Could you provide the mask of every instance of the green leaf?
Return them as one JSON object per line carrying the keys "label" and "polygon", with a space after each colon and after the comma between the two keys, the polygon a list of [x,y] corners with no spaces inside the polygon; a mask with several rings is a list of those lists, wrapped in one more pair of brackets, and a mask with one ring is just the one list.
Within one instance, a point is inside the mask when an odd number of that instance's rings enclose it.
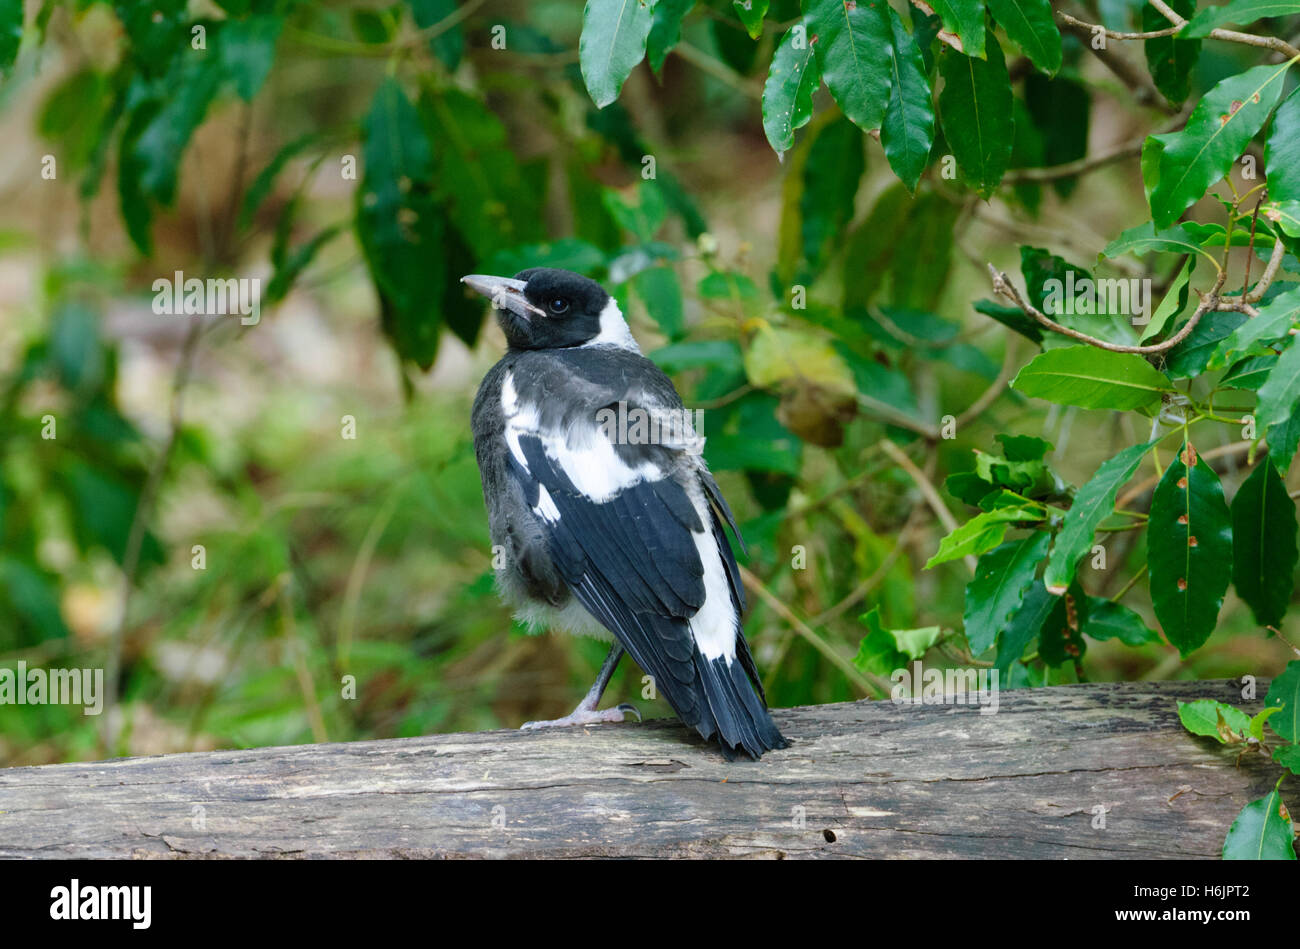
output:
{"label": "green leaf", "polygon": [[657,74],[661,71],[668,52],[679,42],[680,38],[682,21],[695,5],[695,0],[658,0],[654,7],[653,22],[647,41],[647,59],[653,71]]}
{"label": "green leaf", "polygon": [[982,0],[932,0],[930,5],[941,20],[944,29],[958,40],[961,52],[984,60],[986,53],[985,9]]}
{"label": "green leaf", "polygon": [[1167,228],[1184,211],[1203,196],[1208,188],[1223,177],[1263,125],[1280,96],[1289,63],[1256,67],[1221,81],[1199,101],[1181,132],[1151,137],[1163,145],[1158,157],[1155,182],[1150,182],[1150,205],[1156,227]]}
{"label": "green leaf", "polygon": [[1089,600],[1077,580],[1062,596],[1056,597],[1052,611],[1044,622],[1039,634],[1039,657],[1049,666],[1057,666],[1081,659],[1086,651],[1087,643],[1082,634],[1086,625]]}
{"label": "green leaf", "polygon": [[16,59],[21,41],[23,26],[23,0],[0,0],[0,76],[4,75],[12,66]]}
{"label": "green leaf", "polygon": [[853,216],[854,200],[865,166],[863,135],[848,121],[840,119],[822,128],[813,141],[803,173],[804,189],[799,205],[801,224],[801,240],[803,258],[812,275],[818,273]]}
{"label": "green leaf", "polygon": [[858,668],[883,676],[889,676],[894,670],[904,667],[908,661],[921,658],[927,650],[937,642],[941,634],[941,628],[937,626],[904,630],[890,630],[884,628],[879,616],[879,606],[859,618],[868,627],[868,633],[860,642],[859,650],[853,661]]}
{"label": "green leaf", "polygon": [[1126,410],[1151,407],[1158,403],[1162,392],[1174,391],[1169,379],[1136,354],[1112,352],[1085,345],[1054,349],[1041,353],[1022,369],[1012,381],[1012,388],[1028,396],[1042,398],[1056,403],[1091,408]]}
{"label": "green leaf", "polygon": [[1157,231],[1153,223],[1148,221],[1124,231],[1101,251],[1099,258],[1112,258],[1125,254],[1141,254],[1153,251],[1168,253],[1199,254],[1214,262],[1214,256],[1204,249],[1190,230],[1180,225]]}
{"label": "green leaf", "polygon": [[1251,608],[1257,622],[1263,626],[1279,627],[1290,601],[1294,583],[1294,573],[1298,557],[1296,505],[1289,495],[1284,481],[1268,458],[1264,458],[1240,487],[1231,506],[1233,538],[1233,580],[1238,594]]}
{"label": "green leaf", "polygon": [[167,86],[172,92],[161,99],[161,106],[133,143],[133,157],[138,164],[139,184],[143,192],[164,205],[169,205],[174,199],[179,165],[187,145],[204,118],[224,78],[219,54],[214,56],[204,51],[191,50],[187,44],[168,73]]}
{"label": "green leaf", "polygon": [[1066,514],[1062,528],[1056,539],[1043,579],[1050,592],[1057,595],[1064,593],[1074,578],[1078,562],[1092,547],[1096,529],[1113,510],[1118,490],[1133,474],[1154,443],[1144,443],[1126,448],[1101,464],[1092,478],[1080,488]]}
{"label": "green leaf", "polygon": [[1286,471],[1300,444],[1300,409],[1296,409],[1288,418],[1273,425],[1266,433],[1271,461],[1282,471]]}
{"label": "green leaf", "polygon": [[1185,447],[1169,465],[1154,491],[1147,533],[1147,557],[1150,573],[1150,589],[1154,610],[1168,640],[1185,656],[1204,643],[1213,631],[1230,577],[1227,564],[1231,562],[1233,541],[1231,518],[1219,477],[1202,458],[1187,453],[1193,449]]}
{"label": "green leaf", "polygon": [[1207,365],[1211,369],[1222,368],[1246,356],[1271,355],[1272,351],[1268,345],[1287,336],[1293,327],[1300,323],[1300,288],[1295,288],[1280,294],[1268,303],[1258,306],[1256,316],[1248,319],[1218,344]]}
{"label": "green leaf", "polygon": [[881,140],[888,162],[895,173],[911,192],[915,192],[918,181],[927,163],[934,138],[934,113],[931,101],[931,90],[924,62],[915,41],[892,8],[886,7],[893,38],[891,53],[892,74],[889,101],[881,129]]}
{"label": "green leaf", "polygon": [[1224,843],[1222,857],[1226,860],[1296,860],[1293,823],[1279,792],[1275,787],[1267,796],[1246,805],[1231,826]]}
{"label": "green leaf", "polygon": [[1270,726],[1280,736],[1289,742],[1300,742],[1300,660],[1292,660],[1282,674],[1273,679],[1265,700],[1266,706],[1282,708],[1281,714],[1270,721]]}
{"label": "green leaf", "polygon": [[676,275],[670,267],[660,266],[642,270],[632,278],[632,288],[644,304],[649,315],[654,319],[666,336],[673,340],[680,338],[685,331],[681,289]]}
{"label": "green leaf", "polygon": [[[97,545],[106,549],[120,565],[125,559],[131,527],[139,500],[138,489],[112,472],[99,469],[79,461],[72,461],[63,474],[67,482],[67,494],[72,498],[74,511],[73,528],[78,545],[83,551]],[[160,544],[152,532],[146,532],[140,555],[142,563],[157,564],[164,560]]]}
{"label": "green leaf", "polygon": [[1246,322],[1245,314],[1233,311],[1212,310],[1204,314],[1189,335],[1167,352],[1164,367],[1165,373],[1172,378],[1196,378],[1203,373],[1217,348]]}
{"label": "green leaf", "polygon": [[1222,387],[1255,391],[1263,384],[1276,361],[1274,357],[1261,356],[1248,358],[1235,363],[1219,381]]}
{"label": "green leaf", "polygon": [[264,83],[274,62],[277,42],[284,24],[284,17],[275,15],[258,15],[242,20],[227,21],[222,28],[216,44],[216,50],[226,79],[232,81],[238,96],[247,103],[253,99]]}
{"label": "green leaf", "polygon": [[995,38],[989,37],[985,45],[987,60],[964,55],[945,47],[940,55],[940,71],[945,83],[939,97],[941,122],[945,138],[967,182],[982,197],[988,200],[1008,167],[1014,138],[1012,92],[1003,54]]}
{"label": "green leaf", "polygon": [[885,51],[891,47],[891,30],[885,14],[885,5],[880,3],[847,3],[842,0],[807,0],[802,4],[810,42],[814,49],[821,74],[832,96],[847,118],[864,131],[879,128],[889,101],[892,61]]}
{"label": "green leaf", "polygon": [[1027,314],[1019,307],[999,304],[989,300],[980,300],[973,305],[976,311],[1002,323],[1009,328],[1037,344],[1041,344],[1043,340],[1043,330],[1039,323]]}
{"label": "green leaf", "polygon": [[794,131],[805,126],[813,114],[812,96],[820,82],[820,75],[812,46],[807,41],[807,34],[801,23],[797,24],[783,38],[774,55],[764,87],[762,102],[763,125],[767,140],[780,159],[793,146]]}
{"label": "green leaf", "polygon": [[39,641],[69,635],[60,611],[59,592],[54,580],[32,565],[11,557],[0,557],[0,602],[7,598],[9,605],[19,618],[25,621],[39,637]]}
{"label": "green leaf", "polygon": [[151,256],[153,247],[151,230],[152,212],[149,201],[141,186],[142,165],[134,153],[134,146],[141,132],[157,111],[156,103],[142,102],[129,116],[119,139],[117,162],[117,187],[120,209],[129,238],[142,255]]}
{"label": "green leaf", "polygon": [[381,301],[381,325],[399,356],[427,369],[436,355],[446,272],[429,264],[441,258],[443,243],[442,216],[432,197],[434,170],[432,151],[419,115],[395,79],[389,78],[378,88],[369,111],[362,121],[364,173],[357,192],[357,233]]}
{"label": "green leaf", "polygon": [[1263,18],[1288,16],[1300,13],[1300,3],[1295,0],[1232,0],[1224,5],[1208,7],[1193,17],[1178,35],[1187,38],[1208,36],[1213,29],[1230,24],[1246,25]]}
{"label": "green leaf", "polygon": [[844,291],[842,308],[864,307],[871,303],[881,291],[895,253],[900,246],[903,229],[914,216],[910,212],[912,201],[903,183],[894,183],[884,189],[876,199],[865,221],[854,230],[848,239],[842,275]]}
{"label": "green leaf", "polygon": [[1276,714],[1283,710],[1279,707],[1275,706],[1266,708],[1250,718],[1249,735],[1259,741],[1264,741],[1265,737],[1264,732],[1264,726],[1266,722]]}
{"label": "green leaf", "polygon": [[[453,72],[457,69],[464,52],[464,36],[461,25],[458,23],[429,39],[429,50]],[[457,9],[456,0],[408,0],[416,26],[423,31],[455,14]]]}
{"label": "green leaf", "polygon": [[[1171,35],[1152,38],[1144,42],[1144,49],[1149,71],[1156,87],[1171,103],[1180,104],[1190,95],[1190,79],[1199,59],[1202,43],[1198,40],[1181,39]],[[1169,21],[1149,3],[1142,3],[1141,29],[1145,32],[1160,31],[1170,26]],[[1170,5],[1181,17],[1191,17],[1196,7],[1196,0],[1171,0]]]}
{"label": "green leaf", "polygon": [[298,138],[281,148],[257,176],[247,190],[242,203],[239,218],[239,228],[244,231],[250,225],[254,214],[269,195],[276,179],[288,162],[320,140],[316,133],[309,133]]}
{"label": "green leaf", "polygon": [[733,6],[751,39],[757,39],[761,36],[763,29],[763,22],[769,8],[769,0],[733,0]]}
{"label": "green leaf", "polygon": [[654,0],[587,0],[584,10],[583,23],[579,44],[579,59],[581,71],[587,90],[597,108],[603,108],[617,100],[623,84],[634,68],[645,57],[647,41],[653,21]]}
{"label": "green leaf", "polygon": [[1186,306],[1189,296],[1189,282],[1197,260],[1196,256],[1188,256],[1175,278],[1169,286],[1163,298],[1144,329],[1139,339],[1139,344],[1145,344],[1163,331],[1171,320],[1176,318]]}
{"label": "green leaf", "polygon": [[1045,622],[1062,600],[1050,594],[1040,580],[1035,580],[1024,597],[1021,607],[1013,613],[999,637],[996,666],[1002,676],[1006,676],[1011,667],[1024,653],[1027,646],[1040,632]]}
{"label": "green leaf", "polygon": [[713,368],[735,373],[743,372],[742,354],[738,344],[730,340],[711,340],[673,343],[650,352],[647,356],[666,372],[673,373],[699,368]]}
{"label": "green leaf", "polygon": [[979,656],[994,645],[995,639],[1013,613],[1021,607],[1025,595],[1034,581],[1038,564],[1046,554],[1051,535],[1041,531],[1036,531],[1023,538],[1002,544],[979,558],[974,577],[967,585],[965,593],[964,629],[972,655]]}
{"label": "green leaf", "polygon": [[1274,115],[1265,149],[1265,166],[1269,197],[1278,202],[1300,201],[1300,164],[1295,159],[1300,153],[1300,88],[1290,94],[1279,107]]}
{"label": "green leaf", "polygon": [[1020,47],[1038,69],[1053,76],[1062,65],[1062,44],[1060,32],[1055,23],[1049,0],[987,0],[989,10],[1010,39]]}
{"label": "green leaf", "polygon": [[585,241],[572,238],[533,244],[518,245],[496,252],[489,260],[484,272],[495,274],[512,274],[531,267],[546,267],[564,269],[591,276],[606,266],[606,254],[597,247]]}
{"label": "green leaf", "polygon": [[1262,207],[1262,212],[1265,218],[1277,224],[1284,233],[1292,237],[1300,237],[1300,200],[1290,200],[1279,202],[1270,202]]}
{"label": "green leaf", "polygon": [[1290,744],[1280,746],[1274,749],[1273,754],[1274,761],[1290,770],[1293,774],[1300,775],[1300,745]]}
{"label": "green leaf", "polygon": [[[957,220],[961,213],[960,206],[935,192],[928,192],[917,196],[905,216],[890,266],[892,305],[928,314],[938,307],[940,297],[947,284]],[[919,317],[909,313],[909,322],[902,322],[901,316],[894,319],[916,335],[923,335],[913,324]],[[940,325],[950,330],[953,325],[940,321]],[[946,347],[945,352],[957,347]]]}
{"label": "green leaf", "polygon": [[1148,627],[1138,613],[1123,605],[1101,597],[1089,597],[1087,619],[1082,631],[1088,636],[1099,641],[1118,639],[1126,645],[1135,647],[1160,641],[1159,635]]}
{"label": "green leaf", "polygon": [[1259,389],[1256,414],[1257,429],[1266,431],[1275,424],[1283,421],[1294,412],[1300,399],[1300,345],[1293,344],[1284,349],[1268,378]]}
{"label": "green leaf", "polygon": [[499,249],[541,241],[545,237],[539,189],[528,182],[508,141],[502,121],[481,100],[452,87],[423,91],[418,104],[428,142],[434,147],[436,199],[449,205],[449,218],[480,260],[487,260]]}
{"label": "green leaf", "polygon": [[1189,732],[1198,736],[1214,738],[1222,744],[1227,743],[1219,725],[1220,721],[1232,732],[1243,736],[1248,733],[1250,725],[1250,716],[1231,705],[1211,699],[1200,699],[1189,703],[1178,701],[1178,712],[1180,721]]}
{"label": "green leaf", "polygon": [[333,225],[322,230],[275,262],[276,268],[266,290],[266,303],[273,304],[284,298],[293,284],[315,257],[321,248],[344,230],[344,225]]}
{"label": "green leaf", "polygon": [[1002,507],[981,513],[958,527],[942,539],[938,551],[926,562],[925,569],[969,555],[978,556],[1000,545],[1013,522],[1026,521],[1043,521],[1046,511],[1038,505],[1026,506]]}
{"label": "green leaf", "polygon": [[643,243],[650,242],[666,220],[667,208],[660,190],[654,181],[642,180],[637,189],[637,204],[632,204],[625,200],[623,195],[613,189],[605,189],[603,199],[606,209],[621,228]]}

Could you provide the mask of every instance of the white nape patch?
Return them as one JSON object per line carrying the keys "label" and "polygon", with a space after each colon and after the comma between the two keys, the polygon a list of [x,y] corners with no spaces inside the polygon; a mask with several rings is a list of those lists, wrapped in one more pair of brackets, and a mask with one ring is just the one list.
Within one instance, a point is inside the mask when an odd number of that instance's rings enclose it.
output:
{"label": "white nape patch", "polygon": [[[729,665],[736,655],[736,640],[739,624],[731,593],[730,583],[717,542],[711,530],[692,533],[703,567],[703,580],[705,588],[705,602],[689,621],[693,637],[703,657],[709,661],[723,656]],[[711,515],[706,509],[700,513],[705,524],[711,524]],[[702,506],[696,502],[697,511]]]}
{"label": "white nape patch", "polygon": [[600,330],[598,334],[582,346],[584,347],[611,346],[639,353],[641,352],[615,299],[611,296],[600,314]]}

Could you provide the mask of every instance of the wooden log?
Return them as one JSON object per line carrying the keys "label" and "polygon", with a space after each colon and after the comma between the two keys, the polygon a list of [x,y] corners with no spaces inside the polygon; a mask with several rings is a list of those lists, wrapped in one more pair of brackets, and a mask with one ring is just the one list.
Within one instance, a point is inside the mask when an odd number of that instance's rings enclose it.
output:
{"label": "wooden log", "polygon": [[1268,792],[1280,770],[1257,754],[1236,763],[1236,751],[1186,733],[1177,720],[1176,699],[1216,698],[1254,709],[1231,681],[1083,685],[1001,692],[997,713],[983,715],[972,705],[908,705],[870,701],[779,710],[773,716],[794,745],[755,762],[730,762],[671,720],[532,732],[508,731],[160,756],[0,770],[0,857],[856,857],[1215,858],[1240,807]]}

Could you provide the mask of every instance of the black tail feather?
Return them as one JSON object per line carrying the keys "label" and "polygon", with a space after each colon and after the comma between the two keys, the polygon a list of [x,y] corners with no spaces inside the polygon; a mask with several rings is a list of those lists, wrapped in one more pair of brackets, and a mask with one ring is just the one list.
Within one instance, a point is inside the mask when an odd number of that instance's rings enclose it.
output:
{"label": "black tail feather", "polygon": [[717,728],[716,733],[704,729],[708,716],[697,727],[706,739],[716,737],[728,760],[734,760],[737,750],[742,750],[756,761],[765,751],[788,747],[788,742],[780,733],[762,701],[755,692],[744,664],[737,659],[727,660],[724,656],[709,661],[697,652],[696,663],[703,700],[700,705],[709,710]]}

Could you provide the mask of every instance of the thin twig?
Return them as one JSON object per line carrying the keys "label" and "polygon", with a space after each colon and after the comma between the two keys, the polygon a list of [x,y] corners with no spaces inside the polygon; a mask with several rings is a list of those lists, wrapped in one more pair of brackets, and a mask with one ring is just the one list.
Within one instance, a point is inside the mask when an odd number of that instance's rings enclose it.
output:
{"label": "thin twig", "polygon": [[1064,178],[1077,176],[1126,159],[1140,155],[1145,137],[1125,143],[1100,155],[1080,159],[1059,165],[1039,168],[1029,167],[1009,170],[1003,177],[1002,182],[1010,184],[1029,182],[1049,182]]}
{"label": "thin twig", "polygon": [[1219,301],[1218,294],[1226,278],[1227,270],[1221,268],[1212,289],[1203,296],[1197,308],[1181,329],[1171,337],[1159,343],[1144,345],[1118,344],[1099,339],[1058,323],[1048,317],[1022,297],[1018,289],[1010,281],[1006,274],[999,271],[990,263],[988,267],[995,292],[1009,299],[1027,314],[1049,329],[1092,346],[1113,352],[1143,354],[1157,353],[1169,350],[1188,336],[1196,326],[1205,312],[1215,308]]}
{"label": "thin twig", "polygon": [[[891,441],[885,441],[882,445],[883,450],[910,476],[937,517],[949,533],[957,529],[958,525],[954,516],[944,503],[930,479],[900,448]],[[976,558],[968,554],[964,560],[973,575],[976,568]]]}
{"label": "thin twig", "polygon": [[[1290,58],[1300,58],[1300,50],[1277,37],[1270,37],[1216,28],[1207,34],[1210,38],[1268,49],[1281,53]],[[1188,21],[1162,0],[1150,0],[1152,6],[1172,23],[1181,29]]]}
{"label": "thin twig", "polygon": [[801,620],[746,567],[738,566],[745,586],[758,595],[764,602],[817,650],[845,674],[848,679],[866,695],[889,695],[891,688],[890,684],[876,675],[860,670],[850,661],[842,656],[822,637]]}
{"label": "thin twig", "polygon": [[1182,27],[1177,25],[1162,30],[1145,32],[1125,32],[1110,30],[1099,24],[1094,24],[1083,21],[1057,10],[1054,15],[1058,22],[1085,29],[1094,35],[1099,31],[1109,38],[1121,40],[1147,40],[1172,35],[1180,31]]}

